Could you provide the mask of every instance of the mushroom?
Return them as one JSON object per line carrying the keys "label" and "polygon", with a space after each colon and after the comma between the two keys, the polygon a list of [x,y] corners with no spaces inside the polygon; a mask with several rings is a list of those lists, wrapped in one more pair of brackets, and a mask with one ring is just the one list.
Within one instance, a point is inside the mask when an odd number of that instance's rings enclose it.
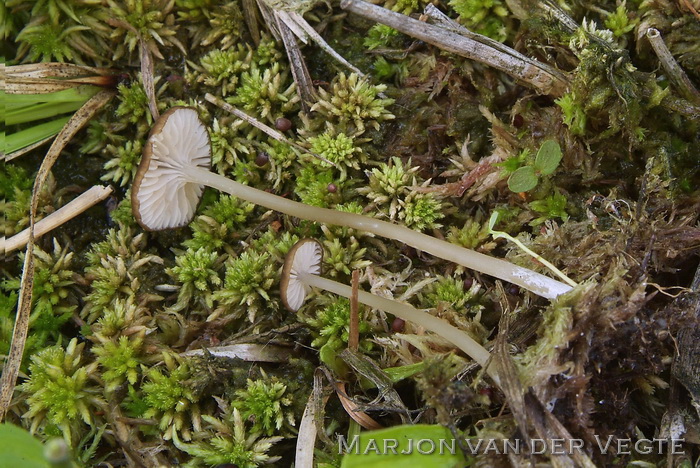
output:
{"label": "mushroom", "polygon": [[[282,301],[286,308],[293,312],[300,309],[312,287],[324,290],[348,298],[352,297],[352,287],[320,276],[323,251],[321,244],[314,239],[306,238],[297,242],[287,254],[283,269],[280,288]],[[388,299],[362,291],[358,291],[358,301],[372,308],[386,311],[401,319],[415,323],[441,336],[459,348],[485,369],[491,378],[500,385],[499,376],[493,364],[487,366],[491,354],[466,333],[460,330],[444,320],[404,303]]]}
{"label": "mushroom", "polygon": [[571,290],[570,286],[523,267],[458,246],[399,225],[357,214],[310,206],[250,187],[209,171],[211,147],[207,131],[199,118],[195,109],[186,107],[174,107],[160,117],[151,131],[132,189],[132,203],[135,217],[141,226],[148,230],[159,230],[184,226],[193,218],[204,186],[212,187],[255,204],[296,217],[317,222],[348,227],[396,240],[430,254],[515,284],[543,297],[551,299]]}

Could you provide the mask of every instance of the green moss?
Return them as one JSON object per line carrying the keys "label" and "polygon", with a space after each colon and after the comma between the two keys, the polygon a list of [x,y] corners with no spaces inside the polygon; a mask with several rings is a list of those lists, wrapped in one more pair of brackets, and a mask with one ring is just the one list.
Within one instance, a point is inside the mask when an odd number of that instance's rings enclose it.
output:
{"label": "green moss", "polygon": [[[322,156],[328,160],[341,166],[345,166],[360,170],[358,159],[366,159],[362,158],[363,154],[361,149],[355,146],[353,137],[349,137],[342,133],[335,135],[329,130],[318,136],[308,139],[311,146],[311,151]],[[329,167],[328,163],[315,158],[310,160],[324,167]]]}
{"label": "green moss", "polygon": [[99,418],[94,413],[106,410],[106,405],[99,395],[101,390],[91,380],[98,364],[94,363],[82,367],[83,358],[82,353],[85,343],[78,344],[77,339],[73,339],[65,349],[59,345],[46,348],[33,356],[29,367],[30,377],[21,387],[28,397],[29,411],[23,416],[31,420],[31,429],[33,433],[42,425],[53,424],[59,428],[69,445],[76,443],[87,430],[87,425],[99,423]]}
{"label": "green moss", "polygon": [[398,31],[388,26],[381,24],[376,24],[369,29],[367,36],[364,40],[364,44],[370,51],[381,47],[387,47],[390,41],[398,35]]}
{"label": "green moss", "polygon": [[[297,178],[295,192],[299,197],[302,203],[314,206],[329,207],[340,201],[339,194],[341,190],[342,184],[339,176],[336,176],[333,170],[321,170],[312,166],[306,166],[301,169]],[[332,185],[336,187],[335,192],[328,189]]]}
{"label": "green moss", "polygon": [[293,110],[299,100],[294,83],[288,84],[289,80],[287,73],[282,71],[278,61],[270,67],[262,69],[255,65],[241,74],[240,83],[234,96],[226,100],[230,103],[247,111],[257,118],[273,123],[278,118]]}
{"label": "green moss", "polygon": [[236,317],[246,314],[250,322],[255,322],[257,314],[262,308],[269,308],[276,309],[279,305],[271,300],[270,294],[277,279],[276,266],[270,261],[271,257],[268,253],[260,253],[253,251],[244,251],[239,257],[228,261],[226,265],[226,270],[223,288],[215,293],[214,297],[219,303],[219,307],[209,318],[210,320],[220,315],[232,315]]}
{"label": "green moss", "polygon": [[192,232],[192,238],[184,242],[185,246],[191,249],[198,250],[203,248],[217,250],[225,247],[229,243],[234,242],[242,237],[241,228],[246,223],[255,207],[254,205],[231,196],[225,195],[220,195],[219,199],[204,210],[203,214],[198,216],[190,225]]}
{"label": "green moss", "polygon": [[217,88],[223,96],[233,93],[239,81],[241,73],[250,69],[251,64],[253,57],[253,51],[240,43],[237,47],[224,50],[214,50],[203,56],[201,60],[201,65],[204,70],[204,72],[198,76],[198,81],[202,81],[205,85]]}
{"label": "green moss", "polygon": [[450,226],[447,235],[447,240],[458,245],[471,249],[475,249],[484,243],[490,236],[488,227],[488,223],[480,222],[474,219],[468,219],[462,228],[459,228],[455,226]]}
{"label": "green moss", "polygon": [[232,1],[220,6],[218,6],[209,12],[209,19],[206,23],[206,28],[199,34],[195,36],[195,40],[205,46],[216,44],[217,48],[225,50],[236,44],[240,38],[243,28],[244,17],[240,2],[236,1]]}
{"label": "green moss", "polygon": [[348,135],[356,136],[365,132],[366,126],[371,126],[378,131],[380,123],[394,118],[393,114],[385,108],[394,103],[393,99],[385,98],[379,95],[386,90],[386,85],[372,85],[367,79],[361,78],[355,73],[348,75],[341,73],[332,81],[329,92],[322,88],[318,88],[319,100],[312,106],[311,110],[317,112],[325,119],[329,121],[340,131]]}
{"label": "green moss", "polygon": [[241,468],[253,468],[278,461],[279,457],[266,454],[272,446],[282,440],[282,437],[259,438],[260,434],[247,432],[244,421],[238,409],[234,407],[224,414],[223,419],[219,419],[208,415],[201,417],[207,425],[207,432],[201,438],[190,444],[185,444],[174,438],[175,445],[180,450],[189,454],[192,458],[187,465],[188,467],[209,466],[224,464],[231,464]]}
{"label": "green moss", "polygon": [[100,345],[93,348],[93,352],[97,357],[97,361],[104,370],[101,375],[106,384],[105,391],[110,393],[117,389],[117,387],[128,381],[131,385],[135,384],[140,374],[141,366],[143,360],[141,356],[143,352],[143,338],[139,336],[132,337],[122,336],[116,341],[108,341]]}
{"label": "green moss", "polygon": [[143,233],[135,236],[132,228],[122,226],[118,229],[109,229],[106,240],[95,244],[87,254],[88,265],[85,270],[90,280],[90,292],[85,298],[85,306],[80,314],[91,324],[100,316],[103,308],[110,306],[118,299],[125,299],[140,294],[142,285],[141,278],[147,265],[152,262],[161,263],[162,259],[155,255],[146,255],[141,250],[145,245],[145,237]]}
{"label": "green moss", "polygon": [[211,308],[213,304],[213,290],[222,283],[217,271],[222,264],[220,255],[206,247],[202,247],[196,250],[190,249],[176,257],[176,266],[166,271],[181,284],[177,303],[170,308],[175,311],[184,310],[193,298],[201,299],[207,307]]}
{"label": "green moss", "polygon": [[436,282],[430,285],[425,297],[426,304],[432,307],[445,306],[457,311],[465,307],[468,303],[474,299],[474,291],[470,290],[465,290],[464,283],[461,279],[447,276],[438,276]]}
{"label": "green moss", "polygon": [[270,436],[280,432],[285,422],[294,427],[294,417],[288,408],[292,402],[291,396],[287,392],[287,387],[281,382],[274,378],[263,375],[263,378],[255,380],[248,379],[246,388],[236,391],[236,400],[232,405],[238,409],[245,420],[252,422],[252,432]]}
{"label": "green moss", "polygon": [[[302,317],[303,321],[314,329],[314,339],[311,344],[314,347],[318,348],[330,343],[334,348],[338,349],[348,342],[349,332],[350,308],[349,300],[342,298],[337,298],[314,314],[313,317]],[[369,323],[361,319],[359,330],[361,334],[369,333],[370,329]]]}
{"label": "green moss", "polygon": [[353,270],[361,270],[372,263],[365,258],[367,249],[361,246],[357,239],[353,235],[341,241],[339,238],[331,238],[323,241],[325,253],[323,261],[325,267],[325,274],[332,277],[350,275]]}
{"label": "green moss", "polygon": [[625,3],[624,1],[621,5],[618,5],[617,9],[605,19],[605,27],[611,30],[616,38],[625,35],[634,29],[639,22],[639,19],[630,19],[628,13]]}
{"label": "green moss", "polygon": [[399,219],[408,227],[420,231],[428,229],[435,229],[443,226],[436,222],[445,216],[442,202],[436,198],[433,193],[423,193],[412,191],[401,201],[401,208],[399,214]]}
{"label": "green moss", "polygon": [[107,152],[111,154],[112,158],[104,164],[104,168],[106,172],[100,179],[104,181],[111,181],[117,183],[121,186],[125,186],[131,182],[135,176],[141,158],[142,150],[142,143],[139,141],[128,141],[124,146],[118,147],[111,145],[107,145]]}
{"label": "green moss", "polygon": [[139,81],[135,81],[131,85],[119,84],[117,88],[119,104],[116,110],[116,115],[124,119],[128,122],[133,124],[137,123],[144,118],[150,126],[153,122],[152,117],[148,109],[148,99],[143,87]]}
{"label": "green moss", "polygon": [[128,53],[134,53],[141,37],[145,41],[148,48],[157,58],[163,58],[158,45],[176,46],[186,55],[184,47],[176,37],[177,27],[172,9],[176,3],[172,0],[107,0],[109,7],[109,14],[114,18],[110,23],[113,27],[110,37],[116,45],[113,54],[113,61]]}
{"label": "green moss", "polygon": [[451,0],[447,3],[460,15],[460,21],[468,28],[475,32],[492,38],[502,42],[507,38],[507,19],[510,13],[505,3],[499,0]]}
{"label": "green moss", "polygon": [[199,398],[189,386],[188,382],[192,375],[189,363],[175,355],[163,353],[165,368],[162,372],[158,367],[151,368],[146,374],[146,380],[142,386],[143,398],[147,410],[143,413],[143,417],[156,419],[164,440],[169,440],[174,437],[176,432],[186,440],[191,440],[193,427],[196,431],[200,431],[200,412],[197,403]]}

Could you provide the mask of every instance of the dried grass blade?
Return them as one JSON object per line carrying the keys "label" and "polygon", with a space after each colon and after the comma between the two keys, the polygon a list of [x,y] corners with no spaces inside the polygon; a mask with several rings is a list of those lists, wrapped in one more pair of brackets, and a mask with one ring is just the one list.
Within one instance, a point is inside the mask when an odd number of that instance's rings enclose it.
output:
{"label": "dried grass blade", "polygon": [[31,308],[34,268],[33,254],[36,211],[38,204],[38,195],[48,176],[50,170],[62,151],[78,130],[88,123],[98,110],[110,100],[114,93],[108,90],[102,90],[92,97],[74,114],[54,140],[43,161],[35,179],[30,208],[30,230],[20,286],[20,292],[15,323],[10,350],[4,365],[2,376],[0,380],[0,421],[3,420],[11,402],[26,342]]}
{"label": "dried grass blade", "polygon": [[336,393],[338,396],[343,407],[352,419],[365,429],[370,430],[382,429],[384,427],[364,412],[360,410],[357,404],[349,398],[347,396],[345,389],[345,384],[339,381],[336,385]]}
{"label": "dried grass blade", "polygon": [[313,468],[314,451],[317,435],[317,428],[316,424],[317,412],[317,408],[325,406],[328,396],[322,396],[321,390],[317,391],[316,386],[318,382],[316,378],[314,381],[314,388],[309,397],[299,427],[296,446],[295,467],[300,468]]}
{"label": "dried grass blade", "polygon": [[293,33],[285,23],[276,15],[277,26],[288,56],[291,67],[292,73],[304,112],[310,112],[310,107],[316,100],[315,90],[307,66],[300,48]]}
{"label": "dried grass blade", "polygon": [[38,64],[31,64],[10,66],[5,69],[8,77],[25,77],[29,78],[56,77],[76,77],[86,75],[100,75],[104,76],[113,74],[115,70],[107,68],[92,67],[66,63],[40,63]]}
{"label": "dried grass blade", "polygon": [[157,107],[154,83],[154,70],[152,56],[146,42],[142,38],[140,42],[141,77],[146,95],[147,95],[149,108],[154,121],[158,120],[160,115]]}

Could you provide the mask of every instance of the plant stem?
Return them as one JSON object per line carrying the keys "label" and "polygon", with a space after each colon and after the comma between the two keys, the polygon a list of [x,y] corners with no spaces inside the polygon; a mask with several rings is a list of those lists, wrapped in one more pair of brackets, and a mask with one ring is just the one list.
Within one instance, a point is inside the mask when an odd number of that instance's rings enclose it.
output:
{"label": "plant stem", "polygon": [[659,31],[654,28],[649,28],[645,34],[670,80],[683,97],[696,104],[700,103],[700,94],[673,56],[667,47]]}
{"label": "plant stem", "polygon": [[[80,195],[64,206],[37,222],[34,227],[34,237],[38,238],[70,220],[106,198],[112,193],[113,189],[109,186],[102,186],[96,185]],[[0,237],[0,252],[8,253],[26,245],[29,240],[29,228],[28,228],[7,239]]]}
{"label": "plant stem", "polygon": [[448,51],[493,67],[533,87],[543,94],[547,94],[558,97],[565,93],[568,85],[562,77],[554,75],[542,67],[534,66],[531,62],[522,60],[519,54],[512,54],[496,49],[485,44],[488,40],[481,42],[446,29],[419,21],[407,16],[361,0],[341,0],[341,8],[363,17],[391,27],[403,33]]}
{"label": "plant stem", "polygon": [[299,218],[327,224],[348,227],[398,241],[435,256],[464,266],[517,285],[545,298],[552,299],[572,289],[570,286],[523,267],[467,249],[413,230],[403,226],[352,213],[341,212],[325,208],[310,206],[244,185],[208,170],[192,166],[183,169],[187,177],[194,183],[207,185],[258,205]]}
{"label": "plant stem", "polygon": [[[451,342],[465,353],[481,366],[485,368],[489,376],[500,386],[500,381],[494,362],[487,366],[491,356],[489,352],[466,333],[453,326],[446,321],[415,308],[410,305],[402,303],[362,291],[358,291],[359,302],[373,308],[383,310],[405,320],[410,321],[431,331]],[[313,287],[319,288],[347,298],[352,297],[352,287],[315,275],[306,273],[298,275],[301,281]]]}

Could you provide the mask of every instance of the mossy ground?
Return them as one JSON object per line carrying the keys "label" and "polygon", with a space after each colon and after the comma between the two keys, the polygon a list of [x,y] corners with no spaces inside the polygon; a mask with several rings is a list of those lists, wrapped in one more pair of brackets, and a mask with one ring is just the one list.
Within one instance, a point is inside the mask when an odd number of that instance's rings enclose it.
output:
{"label": "mossy ground", "polygon": [[[40,214],[49,213],[92,184],[114,183],[115,196],[36,241],[45,256],[38,266],[35,302],[22,377],[6,420],[33,430],[41,440],[64,434],[81,465],[122,463],[256,466],[267,462],[289,467],[294,457],[295,436],[318,366],[329,368],[374,419],[386,426],[401,424],[401,410],[419,410],[416,422],[445,424],[469,437],[517,438],[509,401],[441,339],[377,311],[362,310],[360,350],[382,369],[430,361],[431,367],[394,385],[405,407],[393,412],[338,355],[347,345],[348,305],[329,294],[318,294],[295,315],[285,311],[279,297],[279,274],[285,252],[301,237],[318,237],[326,250],[325,275],[349,283],[351,270],[361,270],[361,288],[427,308],[487,345],[498,336],[500,317],[511,314],[507,339],[522,382],[574,436],[593,444],[594,437],[651,438],[669,430],[668,418],[684,420],[687,455],[674,458],[674,466],[689,466],[698,459],[698,391],[674,371],[680,334],[699,325],[699,290],[690,288],[699,263],[700,149],[698,105],[681,100],[643,36],[647,27],[657,27],[692,82],[700,84],[700,32],[697,1],[558,2],[565,12],[585,28],[571,31],[529,2],[453,0],[435,5],[464,24],[568,73],[572,84],[564,97],[539,96],[504,74],[398,34],[371,32],[373,24],[322,3],[304,14],[334,49],[367,74],[367,80],[351,74],[315,45],[303,47],[319,100],[303,113],[282,43],[274,41],[263,23],[248,24],[238,1],[192,0],[10,1],[5,5],[3,54],[11,64],[37,60],[62,60],[114,68],[122,80],[116,96],[68,146],[52,169],[56,188],[41,199]],[[321,226],[241,203],[207,189],[195,220],[186,228],[145,234],[130,215],[129,192],[135,148],[145,143],[152,121],[140,82],[137,30],[154,56],[157,98],[161,111],[175,105],[193,105],[212,132],[215,171],[261,189],[304,202],[390,220],[545,273],[547,269],[509,244],[488,235],[488,217],[499,212],[498,230],[513,235],[582,285],[566,300],[551,304],[526,292],[388,240],[333,226]],[[8,236],[26,227],[27,194],[46,149],[39,148],[2,168],[5,213],[4,230]],[[335,168],[280,144],[202,99],[207,92],[225,99],[271,126],[281,117],[293,122],[285,136],[339,164]],[[290,362],[278,364],[180,356],[190,349],[251,342],[284,347]],[[531,165],[545,141],[557,142],[564,156],[556,169],[523,194],[510,191],[507,177],[520,167]],[[0,326],[0,356],[9,348],[21,261],[14,253],[4,258]],[[324,423],[331,438],[320,437],[316,447],[319,466],[339,466],[333,434],[347,434],[353,424],[336,397],[330,397]],[[664,466],[666,455],[589,453],[600,466]],[[421,12],[425,2],[388,2],[384,6],[408,15]],[[507,457],[478,455],[474,466],[506,466]],[[60,261],[53,239],[73,254],[71,262]],[[248,406],[270,408],[261,420],[250,413]],[[14,166],[25,170],[21,184],[11,176]]]}

